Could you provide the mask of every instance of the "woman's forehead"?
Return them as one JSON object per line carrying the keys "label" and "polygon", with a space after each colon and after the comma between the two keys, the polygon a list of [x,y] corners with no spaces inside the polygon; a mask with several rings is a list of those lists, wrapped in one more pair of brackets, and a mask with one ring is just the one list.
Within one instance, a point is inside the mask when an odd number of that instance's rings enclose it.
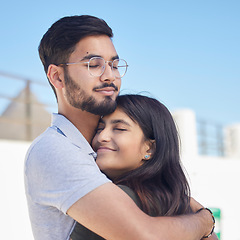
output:
{"label": "woman's forehead", "polygon": [[117,107],[115,111],[112,113],[108,115],[104,116],[100,119],[100,123],[123,123],[127,125],[137,124],[122,110],[123,109]]}

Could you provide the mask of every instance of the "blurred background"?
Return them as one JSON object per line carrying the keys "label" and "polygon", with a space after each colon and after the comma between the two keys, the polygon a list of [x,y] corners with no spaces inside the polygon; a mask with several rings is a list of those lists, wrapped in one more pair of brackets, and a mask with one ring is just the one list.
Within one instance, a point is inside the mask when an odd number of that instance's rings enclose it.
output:
{"label": "blurred background", "polygon": [[16,238],[32,239],[23,186],[23,167],[24,157],[31,141],[49,126],[52,112],[57,111],[54,95],[48,84],[42,65],[38,56],[38,47],[40,40],[51,24],[63,16],[88,14],[103,18],[114,31],[113,42],[120,57],[125,59],[129,66],[128,71],[122,80],[122,93],[142,93],[155,97],[166,105],[172,113],[179,129],[182,142],[182,160],[188,174],[193,196],[203,204],[213,209],[217,220],[217,231],[220,239],[240,240],[238,226],[240,214],[237,204],[240,200],[240,192],[237,186],[240,181],[240,90],[240,33],[239,29],[240,19],[240,1],[236,0],[225,1],[221,0],[183,1],[171,0],[167,1],[151,0],[145,2],[133,1],[73,1],[10,1],[1,3],[0,26],[1,33],[0,44],[0,176],[0,186],[3,192],[1,202],[4,209],[1,219],[4,224],[2,235],[7,237],[13,226],[17,228]]}

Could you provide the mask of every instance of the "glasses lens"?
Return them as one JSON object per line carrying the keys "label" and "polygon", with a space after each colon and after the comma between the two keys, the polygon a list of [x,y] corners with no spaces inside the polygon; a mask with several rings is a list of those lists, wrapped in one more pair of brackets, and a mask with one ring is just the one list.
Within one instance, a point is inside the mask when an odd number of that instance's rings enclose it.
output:
{"label": "glasses lens", "polygon": [[102,58],[98,57],[94,57],[89,60],[89,71],[92,76],[101,76],[103,74],[105,66],[105,60]]}
{"label": "glasses lens", "polygon": [[113,67],[112,69],[115,76],[115,77],[120,78],[124,76],[127,70],[127,64],[125,60],[121,59],[115,59],[113,62]]}

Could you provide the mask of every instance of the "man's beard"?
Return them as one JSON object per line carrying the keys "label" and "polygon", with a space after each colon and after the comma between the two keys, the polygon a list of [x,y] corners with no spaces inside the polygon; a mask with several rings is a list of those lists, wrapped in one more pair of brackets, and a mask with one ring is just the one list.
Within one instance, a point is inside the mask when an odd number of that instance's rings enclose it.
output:
{"label": "man's beard", "polygon": [[[65,69],[64,74],[66,89],[66,97],[70,105],[74,107],[93,114],[102,116],[107,115],[115,111],[117,105],[115,100],[111,99],[111,97],[107,95],[103,101],[98,103],[94,97],[92,96],[88,96],[86,92],[82,89],[81,89],[79,85],[73,81],[73,80],[69,75],[67,71],[67,69]],[[103,85],[98,88],[110,87],[114,87],[117,91],[117,87],[113,84],[104,83]]]}

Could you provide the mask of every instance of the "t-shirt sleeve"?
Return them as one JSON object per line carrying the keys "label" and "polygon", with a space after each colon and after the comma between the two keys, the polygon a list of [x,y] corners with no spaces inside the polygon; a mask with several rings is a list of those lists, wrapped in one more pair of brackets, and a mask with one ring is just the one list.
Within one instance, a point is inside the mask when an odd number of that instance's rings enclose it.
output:
{"label": "t-shirt sleeve", "polygon": [[45,141],[41,140],[31,148],[27,156],[25,172],[27,180],[27,192],[34,202],[43,205],[56,207],[65,214],[70,207],[79,199],[91,191],[105,183],[110,182],[104,174],[98,168],[92,155],[85,152],[80,148],[68,141],[64,141],[65,136],[60,136],[59,139],[53,139],[56,141]]}

